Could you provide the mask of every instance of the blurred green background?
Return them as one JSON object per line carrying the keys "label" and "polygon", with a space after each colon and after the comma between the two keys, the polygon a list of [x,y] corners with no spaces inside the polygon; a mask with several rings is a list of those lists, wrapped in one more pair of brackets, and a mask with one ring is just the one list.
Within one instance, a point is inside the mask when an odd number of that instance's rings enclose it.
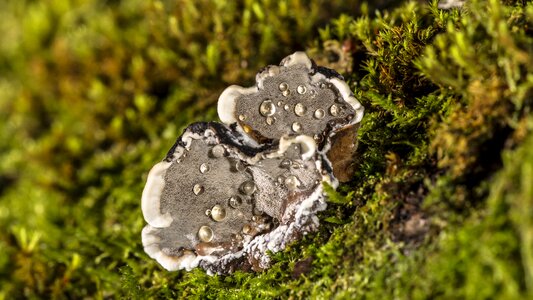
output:
{"label": "blurred green background", "polygon": [[[533,5],[526,1],[471,0],[462,8],[442,11],[435,2],[313,0],[167,1],[71,0],[24,1],[0,1],[0,299],[81,298],[250,298],[381,298],[422,299],[429,298],[512,299],[533,297],[533,99]],[[230,84],[253,85],[257,70],[299,50],[306,50],[318,63],[341,71],[366,109],[353,181],[329,193],[329,209],[321,215],[321,230],[274,256],[274,267],[260,274],[238,272],[231,276],[207,276],[203,271],[167,272],[143,252],[139,234],[144,224],[140,210],[140,196],[149,168],[163,157],[185,126],[193,121],[217,120],[216,101],[221,91]]]}

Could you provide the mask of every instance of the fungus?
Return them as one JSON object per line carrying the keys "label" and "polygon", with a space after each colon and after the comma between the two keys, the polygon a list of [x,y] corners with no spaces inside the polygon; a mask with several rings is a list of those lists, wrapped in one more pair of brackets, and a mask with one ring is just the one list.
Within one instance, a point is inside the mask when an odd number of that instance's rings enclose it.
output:
{"label": "fungus", "polygon": [[363,109],[339,74],[332,70],[317,66],[302,52],[296,52],[283,60],[279,66],[269,66],[256,75],[257,86],[246,88],[232,85],[222,93],[218,102],[218,114],[224,124],[213,122],[195,123],[186,128],[162,162],[155,165],[149,173],[142,197],[142,212],[148,224],[142,231],[142,240],[145,252],[168,270],[190,269],[199,266],[211,273],[226,274],[238,270],[261,270],[271,265],[267,251],[277,252],[302,236],[316,230],[319,224],[316,213],[326,208],[321,182],[327,182],[336,188],[339,180],[346,181],[351,174],[351,166],[356,147],[357,129],[363,115]]}
{"label": "fungus", "polygon": [[[327,150],[334,149],[335,156],[327,155],[332,162],[335,175],[340,181],[347,181],[352,173],[351,164],[356,146],[355,144],[358,126],[362,118],[364,109],[341,76],[333,70],[318,66],[303,52],[297,52],[284,58],[279,66],[269,66],[265,68],[256,75],[256,86],[248,88],[233,85],[224,90],[218,99],[218,111],[220,120],[227,125],[236,124],[238,129],[259,143],[268,143],[277,142],[283,135],[307,135],[313,137],[318,145],[319,150]],[[353,141],[350,146],[346,141]],[[339,151],[338,147],[343,149]]]}
{"label": "fungus", "polygon": [[329,175],[327,161],[319,158],[313,138],[307,136],[285,137],[280,140],[279,146],[268,150],[248,147],[239,141],[240,134],[232,131],[224,125],[216,123],[196,123],[187,128],[168,154],[164,161],[154,166],[148,177],[147,184],[143,192],[142,205],[144,216],[148,223],[142,233],[143,246],[147,254],[168,270],[189,269],[200,266],[212,273],[226,273],[236,269],[250,268],[257,270],[268,267],[269,261],[266,251],[278,251],[301,235],[316,229],[319,223],[314,213],[325,208],[321,182],[326,181],[335,184],[335,180]]}

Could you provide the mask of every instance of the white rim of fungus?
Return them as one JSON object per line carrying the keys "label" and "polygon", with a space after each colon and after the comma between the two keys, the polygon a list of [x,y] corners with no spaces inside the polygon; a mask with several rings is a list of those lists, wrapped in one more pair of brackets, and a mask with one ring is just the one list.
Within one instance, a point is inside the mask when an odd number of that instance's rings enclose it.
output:
{"label": "white rim of fungus", "polygon": [[263,85],[264,80],[268,77],[272,77],[277,75],[281,72],[280,66],[272,65],[271,65],[261,72],[256,74],[256,78],[257,86],[260,90],[264,89],[264,83]]}
{"label": "white rim of fungus", "polygon": [[313,138],[309,136],[304,135],[300,135],[295,137],[291,137],[285,136],[280,139],[278,154],[278,156],[282,156],[292,144],[300,144],[303,151],[301,155],[303,160],[307,160],[311,158],[316,152],[316,144]]}
{"label": "white rim of fungus", "polygon": [[311,70],[312,66],[312,63],[310,59],[305,52],[301,51],[298,51],[286,57],[282,60],[281,65],[288,67],[295,65],[304,65],[307,69]]}
{"label": "white rim of fungus", "polygon": [[171,163],[163,161],[164,162],[157,163],[150,171],[147,178],[147,181],[142,193],[141,208],[145,219],[147,223],[154,227],[161,228],[170,226],[173,220],[169,212],[162,214],[160,210],[160,198],[165,185],[164,178],[167,169],[170,167]]}
{"label": "white rim of fungus", "polygon": [[219,97],[217,105],[217,109],[218,115],[221,121],[226,124],[231,124],[237,122],[237,120],[235,117],[236,102],[237,98],[243,95],[253,94],[258,91],[258,88],[254,86],[254,87],[245,88],[237,85],[232,85],[224,90]]}
{"label": "white rim of fungus", "polygon": [[217,258],[213,256],[206,256],[200,257],[196,255],[191,251],[184,251],[183,256],[171,256],[164,253],[159,246],[160,238],[155,233],[156,228],[146,224],[141,233],[144,250],[151,258],[156,260],[161,266],[169,271],[175,271],[183,269],[189,271],[198,266],[200,260],[213,261]]}
{"label": "white rim of fungus", "polygon": [[350,124],[354,124],[359,123],[362,119],[364,112],[364,108],[358,100],[356,99],[351,90],[346,82],[341,80],[338,78],[331,78],[327,80],[331,83],[337,88],[341,95],[344,101],[345,101],[352,106],[356,113],[356,115]]}

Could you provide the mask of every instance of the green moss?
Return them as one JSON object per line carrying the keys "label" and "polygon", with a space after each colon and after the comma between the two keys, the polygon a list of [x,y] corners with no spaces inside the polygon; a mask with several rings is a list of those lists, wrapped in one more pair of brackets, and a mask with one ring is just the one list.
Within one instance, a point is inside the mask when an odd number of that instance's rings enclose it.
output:
{"label": "green moss", "polygon": [[[0,298],[217,298],[240,299],[273,298],[531,298],[533,294],[532,214],[533,142],[532,128],[533,60],[533,4],[516,1],[471,1],[462,9],[445,11],[432,4],[409,2],[394,8],[387,0],[370,6],[353,1],[240,1],[233,4],[219,1],[109,1],[55,1],[49,4],[22,1],[0,3],[0,32],[4,38],[0,46],[0,242]],[[321,214],[321,230],[275,255],[273,268],[261,273],[236,273],[230,276],[209,276],[197,269],[190,272],[166,272],[143,252],[139,235],[144,224],[138,203],[148,169],[165,153],[184,126],[195,120],[216,120],[215,103],[220,91],[230,83],[251,84],[256,70],[304,47],[317,61],[341,71],[367,110],[360,131],[356,173],[351,182],[329,192],[329,208]]]}

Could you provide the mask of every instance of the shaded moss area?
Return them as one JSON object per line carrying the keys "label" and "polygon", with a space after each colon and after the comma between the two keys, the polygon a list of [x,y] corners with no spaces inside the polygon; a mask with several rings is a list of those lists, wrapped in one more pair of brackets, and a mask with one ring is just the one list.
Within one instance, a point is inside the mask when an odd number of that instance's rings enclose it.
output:
{"label": "shaded moss area", "polygon": [[[28,1],[1,2],[0,8],[0,173],[0,298],[182,298],[394,298],[532,298],[533,290],[533,5],[524,1],[469,1],[462,9],[440,10],[436,4],[382,2],[370,5],[354,1],[238,1],[231,5],[221,1],[54,1],[49,5]],[[319,63],[340,70],[367,111],[360,130],[357,169],[352,180],[335,191],[329,190],[329,208],[321,214],[322,229],[274,256],[274,267],[262,273],[237,273],[230,276],[209,276],[197,269],[190,272],[167,272],[144,254],[139,235],[144,224],[140,210],[140,196],[149,167],[162,158],[184,126],[195,120],[216,120],[215,104],[220,91],[229,84],[252,84],[257,69],[303,48]]]}

